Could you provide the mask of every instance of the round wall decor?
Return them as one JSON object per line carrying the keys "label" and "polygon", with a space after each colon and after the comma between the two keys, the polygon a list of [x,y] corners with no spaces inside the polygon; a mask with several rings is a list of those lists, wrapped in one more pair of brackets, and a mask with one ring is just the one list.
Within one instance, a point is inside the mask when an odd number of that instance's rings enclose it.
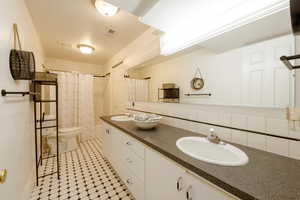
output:
{"label": "round wall decor", "polygon": [[196,70],[194,78],[191,81],[191,88],[195,89],[196,90],[201,90],[204,86],[204,78],[203,80],[201,72],[199,68],[196,69],[198,70]]}

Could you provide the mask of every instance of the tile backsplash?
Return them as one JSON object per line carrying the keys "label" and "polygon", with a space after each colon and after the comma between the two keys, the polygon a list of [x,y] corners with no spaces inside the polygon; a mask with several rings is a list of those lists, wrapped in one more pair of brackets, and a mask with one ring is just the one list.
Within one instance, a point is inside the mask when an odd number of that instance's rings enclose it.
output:
{"label": "tile backsplash", "polygon": [[[151,112],[171,116],[220,125],[242,129],[266,133],[276,136],[282,136],[290,138],[300,139],[300,129],[298,121],[295,128],[294,128],[293,124],[286,119],[286,109],[276,108],[259,108],[251,107],[229,106],[221,106],[184,104],[137,102],[136,101],[134,109],[147,112]],[[257,134],[251,132],[235,130],[227,128],[217,127],[210,125],[187,121],[185,120],[168,117],[164,117],[162,123],[195,132],[207,135],[210,128],[214,128],[216,132],[223,140],[248,146],[254,148],[289,157],[296,159],[300,159],[300,142],[289,139],[287,139]]]}

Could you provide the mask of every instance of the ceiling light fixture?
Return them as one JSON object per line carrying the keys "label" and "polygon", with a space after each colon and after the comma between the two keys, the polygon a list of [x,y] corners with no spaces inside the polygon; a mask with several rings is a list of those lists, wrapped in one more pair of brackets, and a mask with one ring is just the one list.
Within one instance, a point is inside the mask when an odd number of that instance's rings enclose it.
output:
{"label": "ceiling light fixture", "polygon": [[96,49],[94,47],[89,45],[83,44],[79,44],[78,43],[77,48],[79,48],[80,52],[83,54],[89,54],[94,53],[92,52]]}
{"label": "ceiling light fixture", "polygon": [[102,15],[107,16],[113,16],[118,12],[119,8],[113,5],[102,0],[96,0],[95,2],[95,6],[99,13],[100,12]]}

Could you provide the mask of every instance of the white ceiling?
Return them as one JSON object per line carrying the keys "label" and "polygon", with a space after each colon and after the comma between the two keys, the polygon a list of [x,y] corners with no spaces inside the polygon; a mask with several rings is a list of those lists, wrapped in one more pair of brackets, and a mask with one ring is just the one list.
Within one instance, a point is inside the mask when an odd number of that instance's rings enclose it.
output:
{"label": "white ceiling", "polygon": [[[74,61],[91,63],[96,64],[103,64],[114,55],[144,32],[149,27],[139,22],[137,17],[121,10],[118,14],[112,17],[105,17],[98,13],[94,5],[94,0],[25,0],[28,8],[31,14],[38,33],[40,37],[46,56]],[[83,43],[93,45],[96,49],[94,53],[90,55],[82,55],[76,47],[76,44]],[[107,30],[111,28],[117,32],[112,36],[107,34]]]}

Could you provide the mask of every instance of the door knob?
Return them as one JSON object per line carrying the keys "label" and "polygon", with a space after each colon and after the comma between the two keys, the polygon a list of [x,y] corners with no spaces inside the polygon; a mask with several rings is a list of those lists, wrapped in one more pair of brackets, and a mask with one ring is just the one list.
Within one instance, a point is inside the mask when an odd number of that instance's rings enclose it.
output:
{"label": "door knob", "polygon": [[7,170],[5,169],[1,170],[0,171],[0,184],[3,184],[6,180],[7,174]]}

